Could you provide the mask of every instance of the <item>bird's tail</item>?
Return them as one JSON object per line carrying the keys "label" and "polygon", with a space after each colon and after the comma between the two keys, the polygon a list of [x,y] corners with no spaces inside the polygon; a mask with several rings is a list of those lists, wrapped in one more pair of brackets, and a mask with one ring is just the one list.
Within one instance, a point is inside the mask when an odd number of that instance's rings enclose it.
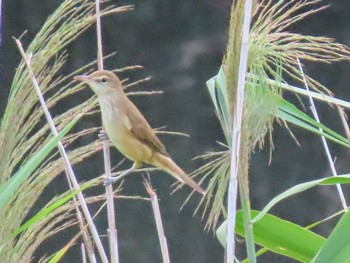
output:
{"label": "bird's tail", "polygon": [[206,194],[206,191],[204,190],[193,180],[170,158],[164,155],[159,153],[155,153],[151,164],[163,170],[171,175],[181,182],[188,185],[194,189],[195,190],[204,195]]}

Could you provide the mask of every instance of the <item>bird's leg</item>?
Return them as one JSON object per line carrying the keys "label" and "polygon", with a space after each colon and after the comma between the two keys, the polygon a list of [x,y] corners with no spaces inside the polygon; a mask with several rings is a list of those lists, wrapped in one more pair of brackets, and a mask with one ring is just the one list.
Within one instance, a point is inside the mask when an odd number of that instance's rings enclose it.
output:
{"label": "bird's leg", "polygon": [[107,132],[103,130],[100,130],[98,134],[98,137],[103,140],[105,139],[109,139]]}
{"label": "bird's leg", "polygon": [[119,175],[115,177],[109,178],[105,178],[104,182],[104,186],[115,183],[116,182],[122,179],[128,175],[128,174],[137,169],[141,167],[142,164],[139,162],[135,161],[132,167],[126,170]]}

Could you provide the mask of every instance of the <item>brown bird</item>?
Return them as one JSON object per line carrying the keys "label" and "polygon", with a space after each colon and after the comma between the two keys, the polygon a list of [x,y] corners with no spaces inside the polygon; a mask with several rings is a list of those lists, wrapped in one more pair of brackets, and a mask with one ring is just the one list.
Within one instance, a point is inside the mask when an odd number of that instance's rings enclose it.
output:
{"label": "brown bird", "polygon": [[133,166],[127,172],[140,168],[143,163],[149,164],[158,168],[168,173],[183,183],[188,185],[201,194],[207,193],[194,181],[171,159],[164,146],[158,138],[153,130],[139,110],[129,99],[126,95],[123,90],[122,84],[118,77],[111,71],[102,70],[94,72],[89,75],[84,75],[76,76],[75,79],[88,84],[92,90],[96,93],[98,97],[102,115],[102,120],[106,131],[109,138],[112,143],[121,153],[134,162]]}

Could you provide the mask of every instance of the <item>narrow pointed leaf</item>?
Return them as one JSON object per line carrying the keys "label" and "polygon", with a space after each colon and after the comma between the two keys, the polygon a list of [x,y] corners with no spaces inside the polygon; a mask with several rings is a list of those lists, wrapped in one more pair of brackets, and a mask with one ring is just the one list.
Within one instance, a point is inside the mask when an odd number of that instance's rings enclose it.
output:
{"label": "narrow pointed leaf", "polygon": [[350,262],[350,237],[349,233],[350,225],[350,212],[346,212],[342,217],[337,225],[328,238],[325,244],[316,256],[312,261],[312,263],[316,263],[343,262]]}
{"label": "narrow pointed leaf", "polygon": [[21,167],[19,171],[14,174],[7,182],[0,187],[0,209],[16,191],[22,183],[39,165],[50,152],[56,147],[58,142],[64,137],[75,124],[79,119],[82,116],[80,115],[74,119],[56,136],[51,139],[38,153]]}
{"label": "narrow pointed leaf", "polygon": [[220,112],[217,100],[216,93],[216,89],[215,82],[216,76],[214,76],[206,82],[207,88],[211,97],[213,103],[216,111],[219,115]]}
{"label": "narrow pointed leaf", "polygon": [[319,128],[315,128],[315,127],[300,119],[293,116],[286,112],[279,110],[276,113],[276,117],[280,118],[286,121],[306,130],[308,130],[318,135],[323,136],[327,139],[334,142],[339,144],[345,147],[350,147],[349,144],[329,134],[324,132],[324,130],[321,131]]}
{"label": "narrow pointed leaf", "polygon": [[281,194],[272,199],[265,207],[252,221],[255,223],[262,219],[269,210],[275,205],[285,199],[294,195],[302,192],[316,186],[328,185],[345,184],[350,184],[350,175],[338,175],[340,176],[333,177],[329,177],[304,183],[299,184],[287,190]]}
{"label": "narrow pointed leaf", "polygon": [[227,89],[226,78],[224,72],[223,67],[221,67],[218,74],[215,78],[215,85],[217,89],[219,105],[224,119],[227,130],[229,127],[229,104],[228,100]]}
{"label": "narrow pointed leaf", "polygon": [[[254,236],[256,243],[271,251],[294,259],[303,262],[310,262],[319,250],[325,244],[325,239],[317,234],[298,225],[286,220],[284,220],[270,214],[266,214],[259,222],[253,224],[254,232]],[[241,210],[236,212],[236,227],[235,232],[241,236],[244,236],[244,229],[242,212]],[[226,235],[227,221],[225,221],[218,229],[216,233],[220,242],[224,247],[226,244]],[[259,211],[252,210],[251,213],[252,217],[257,216]]]}
{"label": "narrow pointed leaf", "polygon": [[52,258],[47,262],[50,263],[55,263],[60,262],[60,261],[67,252],[71,247],[74,244],[70,244],[70,243],[68,244],[52,256]]}
{"label": "narrow pointed leaf", "polygon": [[227,133],[231,130],[229,126],[229,119],[228,100],[226,82],[225,75],[222,67],[221,67],[218,74],[207,81],[206,84],[218,117],[227,142],[230,143],[232,137]]}
{"label": "narrow pointed leaf", "polygon": [[31,218],[24,223],[21,227],[16,230],[14,234],[15,236],[26,230],[29,227],[44,218],[49,214],[66,203],[70,200],[79,192],[84,190],[88,188],[93,184],[91,183],[87,183],[89,184],[86,184],[78,190],[71,191],[66,195],[56,201],[49,206],[44,208],[41,210]]}
{"label": "narrow pointed leaf", "polygon": [[[300,94],[309,97],[311,96],[312,98],[325,102],[332,104],[335,104],[341,106],[341,107],[350,108],[350,102],[343,100],[324,94],[310,90],[308,90],[294,86],[288,84],[280,81],[281,80],[266,79],[266,82],[276,87],[291,91],[294,93]],[[256,75],[251,73],[248,73],[249,78],[253,79],[257,79],[260,77]]]}
{"label": "narrow pointed leaf", "polygon": [[309,116],[287,101],[283,99],[282,99],[279,105],[279,109],[294,117],[298,118],[306,123],[307,123],[319,129],[322,129],[323,133],[324,134],[328,134],[336,139],[343,142],[344,143],[349,147],[348,140],[344,137],[333,131],[324,125],[320,123],[319,123]]}

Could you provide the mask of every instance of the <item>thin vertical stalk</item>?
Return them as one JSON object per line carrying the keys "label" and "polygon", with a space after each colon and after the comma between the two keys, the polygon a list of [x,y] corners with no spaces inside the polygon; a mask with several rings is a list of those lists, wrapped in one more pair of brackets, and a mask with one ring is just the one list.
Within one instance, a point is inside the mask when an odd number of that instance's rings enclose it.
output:
{"label": "thin vertical stalk", "polygon": [[[106,190],[107,209],[108,217],[108,230],[110,253],[111,263],[119,263],[118,243],[116,226],[115,209],[114,205],[113,186],[112,184],[106,184],[105,190]],[[102,38],[101,22],[100,9],[100,0],[95,0],[96,14],[96,23],[97,45],[97,53],[98,69],[103,71],[103,61]],[[103,142],[103,150],[104,162],[105,174],[107,180],[112,178],[111,172],[110,150],[108,138],[104,135]]]}
{"label": "thin vertical stalk", "polygon": [[[331,171],[333,176],[338,176],[330,151],[328,144],[324,136],[321,136],[322,143],[328,160]],[[340,184],[336,184],[337,189],[342,206],[345,211],[348,211],[348,207],[345,198],[343,191]],[[315,119],[319,124],[320,122],[319,116],[313,99],[313,98],[309,94],[309,101],[311,110]],[[304,74],[302,66],[300,62],[299,58],[297,58],[298,65],[304,81],[305,89],[309,91],[309,87]],[[320,132],[323,133],[323,129],[319,128]]]}
{"label": "thin vertical stalk", "polygon": [[[237,201],[238,181],[237,174],[235,173],[233,168],[234,166],[232,159],[233,159],[233,155],[231,157],[231,169],[229,182],[228,195],[228,205],[227,228],[227,234],[226,241],[227,239],[226,248],[226,263],[232,263],[234,262],[235,254],[235,238],[234,233],[236,221]],[[233,154],[232,150],[231,154]]]}
{"label": "thin vertical stalk", "polygon": [[[90,238],[88,234],[88,232],[84,226],[84,220],[80,210],[78,208],[78,203],[75,197],[73,197],[73,201],[75,206],[76,206],[77,219],[79,224],[80,229],[82,233],[83,241],[82,245],[84,245],[84,249],[88,256],[91,263],[96,263],[96,257],[94,252],[94,248]],[[73,187],[70,181],[68,179],[68,181],[70,185],[70,189],[73,189]],[[66,174],[68,173],[66,170]]]}
{"label": "thin vertical stalk", "polygon": [[0,45],[1,47],[2,35],[2,0],[0,0]]}
{"label": "thin vertical stalk", "polygon": [[161,215],[158,200],[158,198],[155,192],[149,183],[147,181],[144,183],[147,192],[150,196],[155,220],[158,234],[159,241],[160,243],[163,261],[163,263],[170,263],[169,251],[168,250],[167,240],[164,231]]}
{"label": "thin vertical stalk", "polygon": [[248,167],[249,157],[249,149],[242,146],[241,145],[240,163],[241,161],[240,169],[238,175],[238,179],[240,196],[241,206],[243,217],[244,228],[245,230],[246,248],[249,262],[256,262],[255,245],[253,227],[253,223],[252,223],[250,202],[249,193]]}
{"label": "thin vertical stalk", "polygon": [[82,263],[87,263],[86,254],[86,252],[85,247],[83,242],[81,245],[82,259]]}
{"label": "thin vertical stalk", "polygon": [[[237,199],[237,182],[238,174],[243,172],[240,168],[240,154],[242,129],[242,121],[244,105],[244,91],[247,67],[248,60],[249,38],[249,33],[252,10],[252,0],[246,0],[245,5],[244,18],[242,34],[242,40],[240,54],[239,70],[238,75],[237,89],[233,120],[232,144],[231,153],[231,163],[228,198],[228,214],[226,260],[227,263],[234,263],[235,253],[235,245],[234,238],[236,205]],[[242,189],[249,186],[240,181],[240,191],[242,200],[242,207],[245,223],[244,221],[248,259],[250,263],[256,262],[254,242],[254,237],[252,223],[250,222],[249,195],[248,189]],[[240,177],[241,180],[247,180],[247,178]],[[245,159],[241,161],[249,161]]]}
{"label": "thin vertical stalk", "polygon": [[100,0],[95,0],[96,19],[96,26],[97,44],[97,58],[98,68],[99,70],[103,70],[104,69],[103,64],[103,60],[102,41],[101,23],[100,4]]}
{"label": "thin vertical stalk", "polygon": [[[50,127],[52,133],[55,137],[58,133],[50,113],[48,109],[44,98],[41,92],[40,88],[30,65],[30,63],[21,43],[17,38],[16,43],[27,67],[32,81],[40,102],[45,114],[45,116]],[[100,256],[103,263],[108,263],[107,257],[102,245],[100,238],[89,211],[85,200],[81,191],[78,191],[77,196],[83,211],[86,220],[90,229],[93,238]],[[67,154],[65,150],[61,141],[58,141],[58,147],[59,151],[64,161],[66,168],[67,173],[69,180],[73,186],[74,190],[79,190],[80,188]]]}

